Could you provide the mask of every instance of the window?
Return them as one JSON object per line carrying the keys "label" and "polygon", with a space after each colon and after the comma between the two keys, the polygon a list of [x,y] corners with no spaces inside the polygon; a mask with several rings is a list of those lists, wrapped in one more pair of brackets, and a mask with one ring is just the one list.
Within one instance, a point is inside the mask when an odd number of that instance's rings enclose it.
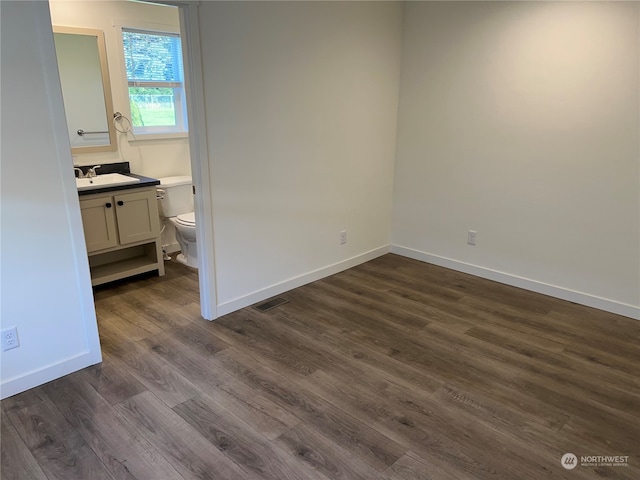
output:
{"label": "window", "polygon": [[132,128],[134,134],[171,134],[187,132],[187,126],[181,41],[179,34],[122,28],[125,65],[130,103]]}

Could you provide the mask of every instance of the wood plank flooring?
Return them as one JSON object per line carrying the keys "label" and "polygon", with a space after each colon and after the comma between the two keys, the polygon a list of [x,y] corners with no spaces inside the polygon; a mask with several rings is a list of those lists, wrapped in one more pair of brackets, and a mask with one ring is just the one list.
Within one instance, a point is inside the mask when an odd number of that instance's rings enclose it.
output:
{"label": "wood plank flooring", "polygon": [[[265,312],[250,307],[208,323],[199,316],[197,273],[179,264],[168,263],[166,277],[144,276],[96,288],[95,297],[104,362],[2,401],[2,479],[94,480],[105,479],[271,479],[456,480],[479,479],[640,479],[640,322],[477,278],[391,254],[282,295],[288,302]],[[568,471],[559,461],[568,451],[580,456],[607,455],[628,456],[628,466],[580,466]]]}

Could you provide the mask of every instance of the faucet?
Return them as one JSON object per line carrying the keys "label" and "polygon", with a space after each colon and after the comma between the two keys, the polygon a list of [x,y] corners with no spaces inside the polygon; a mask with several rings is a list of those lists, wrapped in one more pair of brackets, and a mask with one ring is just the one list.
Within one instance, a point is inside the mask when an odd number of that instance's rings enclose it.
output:
{"label": "faucet", "polygon": [[92,178],[97,176],[95,169],[101,168],[101,165],[97,165],[88,169],[86,176],[86,178]]}
{"label": "faucet", "polygon": [[81,169],[77,167],[74,167],[74,171],[77,171],[78,173],[78,177],[76,178],[85,178],[87,177]]}

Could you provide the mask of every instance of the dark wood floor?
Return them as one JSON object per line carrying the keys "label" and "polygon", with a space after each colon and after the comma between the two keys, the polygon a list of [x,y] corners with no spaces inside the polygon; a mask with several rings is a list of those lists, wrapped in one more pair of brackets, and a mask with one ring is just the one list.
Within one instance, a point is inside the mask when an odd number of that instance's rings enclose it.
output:
{"label": "dark wood floor", "polygon": [[[640,479],[640,322],[476,278],[393,255],[387,256],[282,295],[289,302],[265,312],[249,307],[211,323],[200,319],[196,273],[176,263],[168,264],[166,277],[139,278],[96,290],[96,304],[105,362],[2,401],[2,479],[156,479],[390,479],[587,479],[591,478]],[[628,455],[628,466],[584,467],[566,471],[559,462],[567,451],[578,455]]]}

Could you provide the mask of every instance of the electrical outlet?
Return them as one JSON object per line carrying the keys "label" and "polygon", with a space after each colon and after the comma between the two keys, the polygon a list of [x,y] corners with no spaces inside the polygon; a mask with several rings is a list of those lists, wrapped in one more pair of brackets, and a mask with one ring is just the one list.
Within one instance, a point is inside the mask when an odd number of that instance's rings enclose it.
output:
{"label": "electrical outlet", "polygon": [[11,327],[13,328],[6,329],[1,331],[1,335],[2,351],[6,351],[17,347],[20,345],[17,333],[17,327]]}
{"label": "electrical outlet", "polygon": [[347,243],[347,232],[346,230],[342,230],[341,232],[340,230],[339,238],[340,244],[343,245]]}
{"label": "electrical outlet", "polygon": [[474,246],[476,245],[477,235],[477,231],[469,230],[468,232],[468,236],[467,243],[470,245]]}

